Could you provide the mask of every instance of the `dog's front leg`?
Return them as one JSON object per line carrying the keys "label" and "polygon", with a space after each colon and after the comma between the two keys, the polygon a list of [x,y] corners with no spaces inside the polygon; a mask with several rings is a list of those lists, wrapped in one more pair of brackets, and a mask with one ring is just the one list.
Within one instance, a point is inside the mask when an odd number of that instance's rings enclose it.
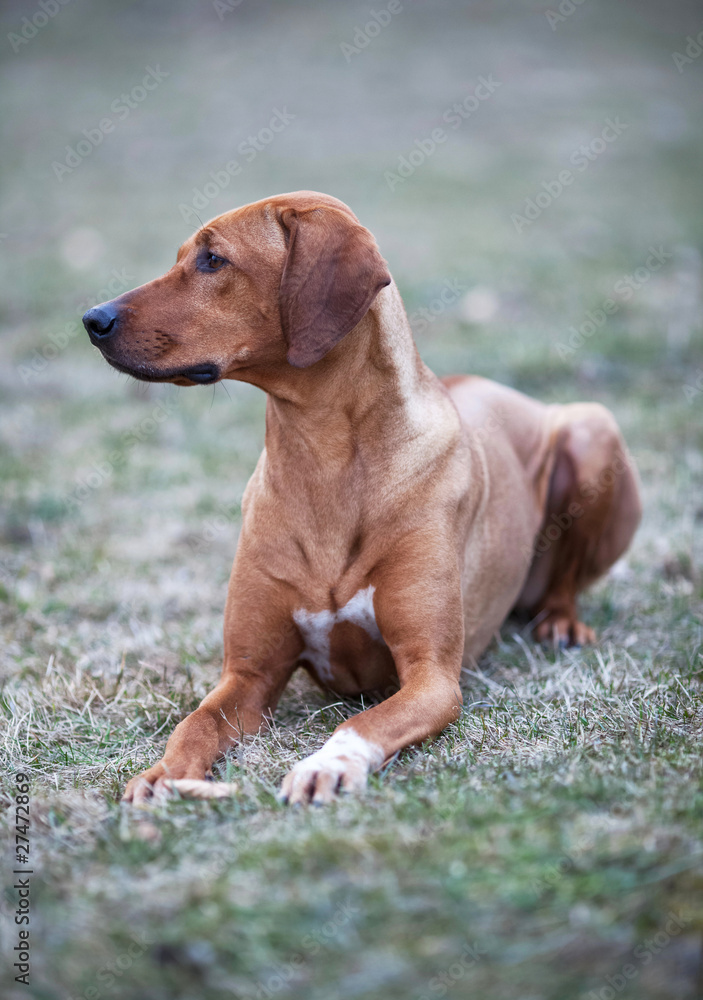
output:
{"label": "dog's front leg", "polygon": [[340,725],[320,750],[298,763],[284,779],[280,797],[291,803],[311,802],[321,804],[331,800],[338,791],[355,791],[365,787],[368,773],[377,769],[399,750],[437,735],[461,713],[462,697],[459,685],[464,637],[460,580],[456,551],[435,543],[431,546],[422,546],[428,557],[416,558],[399,560],[397,548],[391,561],[374,572],[370,582],[375,586],[374,609],[378,627],[394,658],[401,689],[379,704],[357,715]]}
{"label": "dog's front leg", "polygon": [[274,709],[282,692],[290,677],[302,648],[301,638],[288,609],[277,605],[275,594],[253,586],[251,576],[243,578],[233,573],[225,616],[225,652],[223,672],[219,684],[203,700],[197,709],[179,723],[168,740],[162,760],[142,774],[130,779],[122,800],[139,805],[153,796],[165,793],[167,779],[204,779],[209,776],[212,765],[243,736],[257,733]]}

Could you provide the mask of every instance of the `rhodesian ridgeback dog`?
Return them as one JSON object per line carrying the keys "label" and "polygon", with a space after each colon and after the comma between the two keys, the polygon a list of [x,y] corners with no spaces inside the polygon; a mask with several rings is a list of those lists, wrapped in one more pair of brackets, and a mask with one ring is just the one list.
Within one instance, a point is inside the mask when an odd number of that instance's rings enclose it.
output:
{"label": "rhodesian ridgeback dog", "polygon": [[305,191],[268,198],[216,217],[185,242],[167,274],[88,311],[83,319],[91,340],[113,367],[138,379],[187,386],[233,379],[254,383],[267,393],[265,448],[243,496],[241,530],[225,607],[223,671],[218,685],[169,737],[162,760],[128,783],[123,797],[137,805],[171,787],[170,779],[206,780],[214,763],[239,739],[258,732],[272,714],[295,668],[303,665],[323,688],[343,696],[382,691],[387,696],[341,724],[320,750],[297,763],[283,781],[281,796],[288,802],[327,802],[340,791],[362,789],[369,774],[402,749],[437,735],[461,714],[461,665],[473,664],[513,609],[532,617],[537,639],[572,645],[594,641],[594,634],[576,615],[577,594],[606,571],[628,547],[641,516],[637,477],[613,415],[599,404],[546,405],[480,377],[455,376],[440,380],[420,360],[399,292],[372,236],[345,204],[330,196]]}

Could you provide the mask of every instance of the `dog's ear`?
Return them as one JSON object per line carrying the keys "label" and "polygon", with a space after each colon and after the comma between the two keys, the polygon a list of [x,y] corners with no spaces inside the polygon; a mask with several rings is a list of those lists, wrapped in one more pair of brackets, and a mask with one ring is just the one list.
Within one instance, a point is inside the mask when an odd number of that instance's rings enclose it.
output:
{"label": "dog's ear", "polygon": [[343,211],[330,207],[319,207],[306,210],[283,209],[278,217],[288,236],[288,250],[280,285],[280,309],[283,332],[288,345],[287,360],[295,367],[304,368],[316,363],[329,351],[362,319],[380,289],[390,283],[391,277],[371,233]]}

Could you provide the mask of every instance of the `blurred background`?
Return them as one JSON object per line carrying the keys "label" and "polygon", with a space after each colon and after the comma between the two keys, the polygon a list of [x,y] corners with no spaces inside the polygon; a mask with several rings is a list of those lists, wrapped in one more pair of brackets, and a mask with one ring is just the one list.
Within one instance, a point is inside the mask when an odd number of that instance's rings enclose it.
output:
{"label": "blurred background", "polygon": [[[644,605],[663,644],[685,629],[700,642],[703,451],[703,203],[701,191],[703,140],[703,9],[694,0],[520,0],[350,3],[235,0],[98,2],[83,0],[5,0],[0,15],[2,138],[0,357],[0,656],[7,723],[47,787],[37,808],[56,877],[47,893],[42,997],[54,997],[51,972],[61,966],[66,989],[89,989],[75,944],[96,931],[109,851],[63,937],[49,915],[63,913],[60,900],[76,891],[68,857],[75,849],[105,850],[101,797],[116,795],[128,775],[158,754],[159,741],[218,676],[224,591],[236,540],[240,496],[263,442],[263,394],[236,382],[208,389],[137,385],[109,368],[88,341],[79,320],[86,307],[156,277],[173,264],[177,248],[203,220],[270,194],[304,188],[327,192],[347,202],[375,236],[404,297],[423,357],[438,374],[474,371],[548,400],[598,399],[616,412],[642,474],[647,513],[628,568],[590,604],[591,622],[626,649],[632,621]],[[128,704],[144,725],[138,738],[125,717],[118,745],[87,725],[85,676],[110,700],[126,678],[170,679],[171,708],[150,690]],[[414,975],[379,957],[380,978],[344,979],[344,996],[414,996]],[[289,946],[275,914],[252,932],[254,964],[266,969]],[[111,843],[128,868],[136,858],[112,815]],[[553,966],[541,995],[537,973],[529,996],[567,996]],[[164,994],[157,973],[139,996],[191,995],[175,978]],[[120,905],[125,913],[140,900],[136,868]],[[318,697],[302,687],[294,689],[291,714]],[[197,953],[182,964],[164,951],[162,968],[197,968]],[[38,721],[30,736],[17,721],[34,710]],[[96,791],[91,806],[70,797],[87,786]],[[321,994],[339,979],[340,959]],[[242,978],[227,995],[247,995]]]}
{"label": "blurred background", "polygon": [[[479,371],[545,395],[597,394],[636,385],[639,392],[660,393],[695,378],[695,333],[700,330],[701,277],[700,232],[701,59],[686,57],[686,39],[700,31],[696,3],[562,3],[565,14],[543,2],[402,4],[397,12],[354,5],[250,2],[81,4],[56,0],[56,15],[20,4],[4,4],[2,248],[7,285],[2,304],[5,391],[12,394],[19,379],[22,398],[93,395],[124,397],[123,387],[73,326],[88,302],[149,280],[173,264],[176,249],[201,220],[268,194],[304,188],[326,191],[346,201],[375,234],[406,299],[424,356],[438,371]],[[569,338],[608,297],[618,306],[608,320],[569,351]],[[667,254],[657,273],[643,273],[653,245]],[[609,120],[620,123],[606,142],[601,137]],[[571,170],[572,180],[557,196],[563,170]]]}

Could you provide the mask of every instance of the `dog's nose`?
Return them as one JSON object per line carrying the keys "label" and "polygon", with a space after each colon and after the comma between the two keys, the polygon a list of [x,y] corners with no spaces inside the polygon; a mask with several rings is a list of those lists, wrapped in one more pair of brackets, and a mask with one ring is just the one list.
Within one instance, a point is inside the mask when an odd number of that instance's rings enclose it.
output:
{"label": "dog's nose", "polygon": [[113,335],[116,329],[118,316],[116,308],[110,303],[106,303],[91,308],[84,314],[82,319],[85,327],[92,339],[97,340],[101,340]]}

